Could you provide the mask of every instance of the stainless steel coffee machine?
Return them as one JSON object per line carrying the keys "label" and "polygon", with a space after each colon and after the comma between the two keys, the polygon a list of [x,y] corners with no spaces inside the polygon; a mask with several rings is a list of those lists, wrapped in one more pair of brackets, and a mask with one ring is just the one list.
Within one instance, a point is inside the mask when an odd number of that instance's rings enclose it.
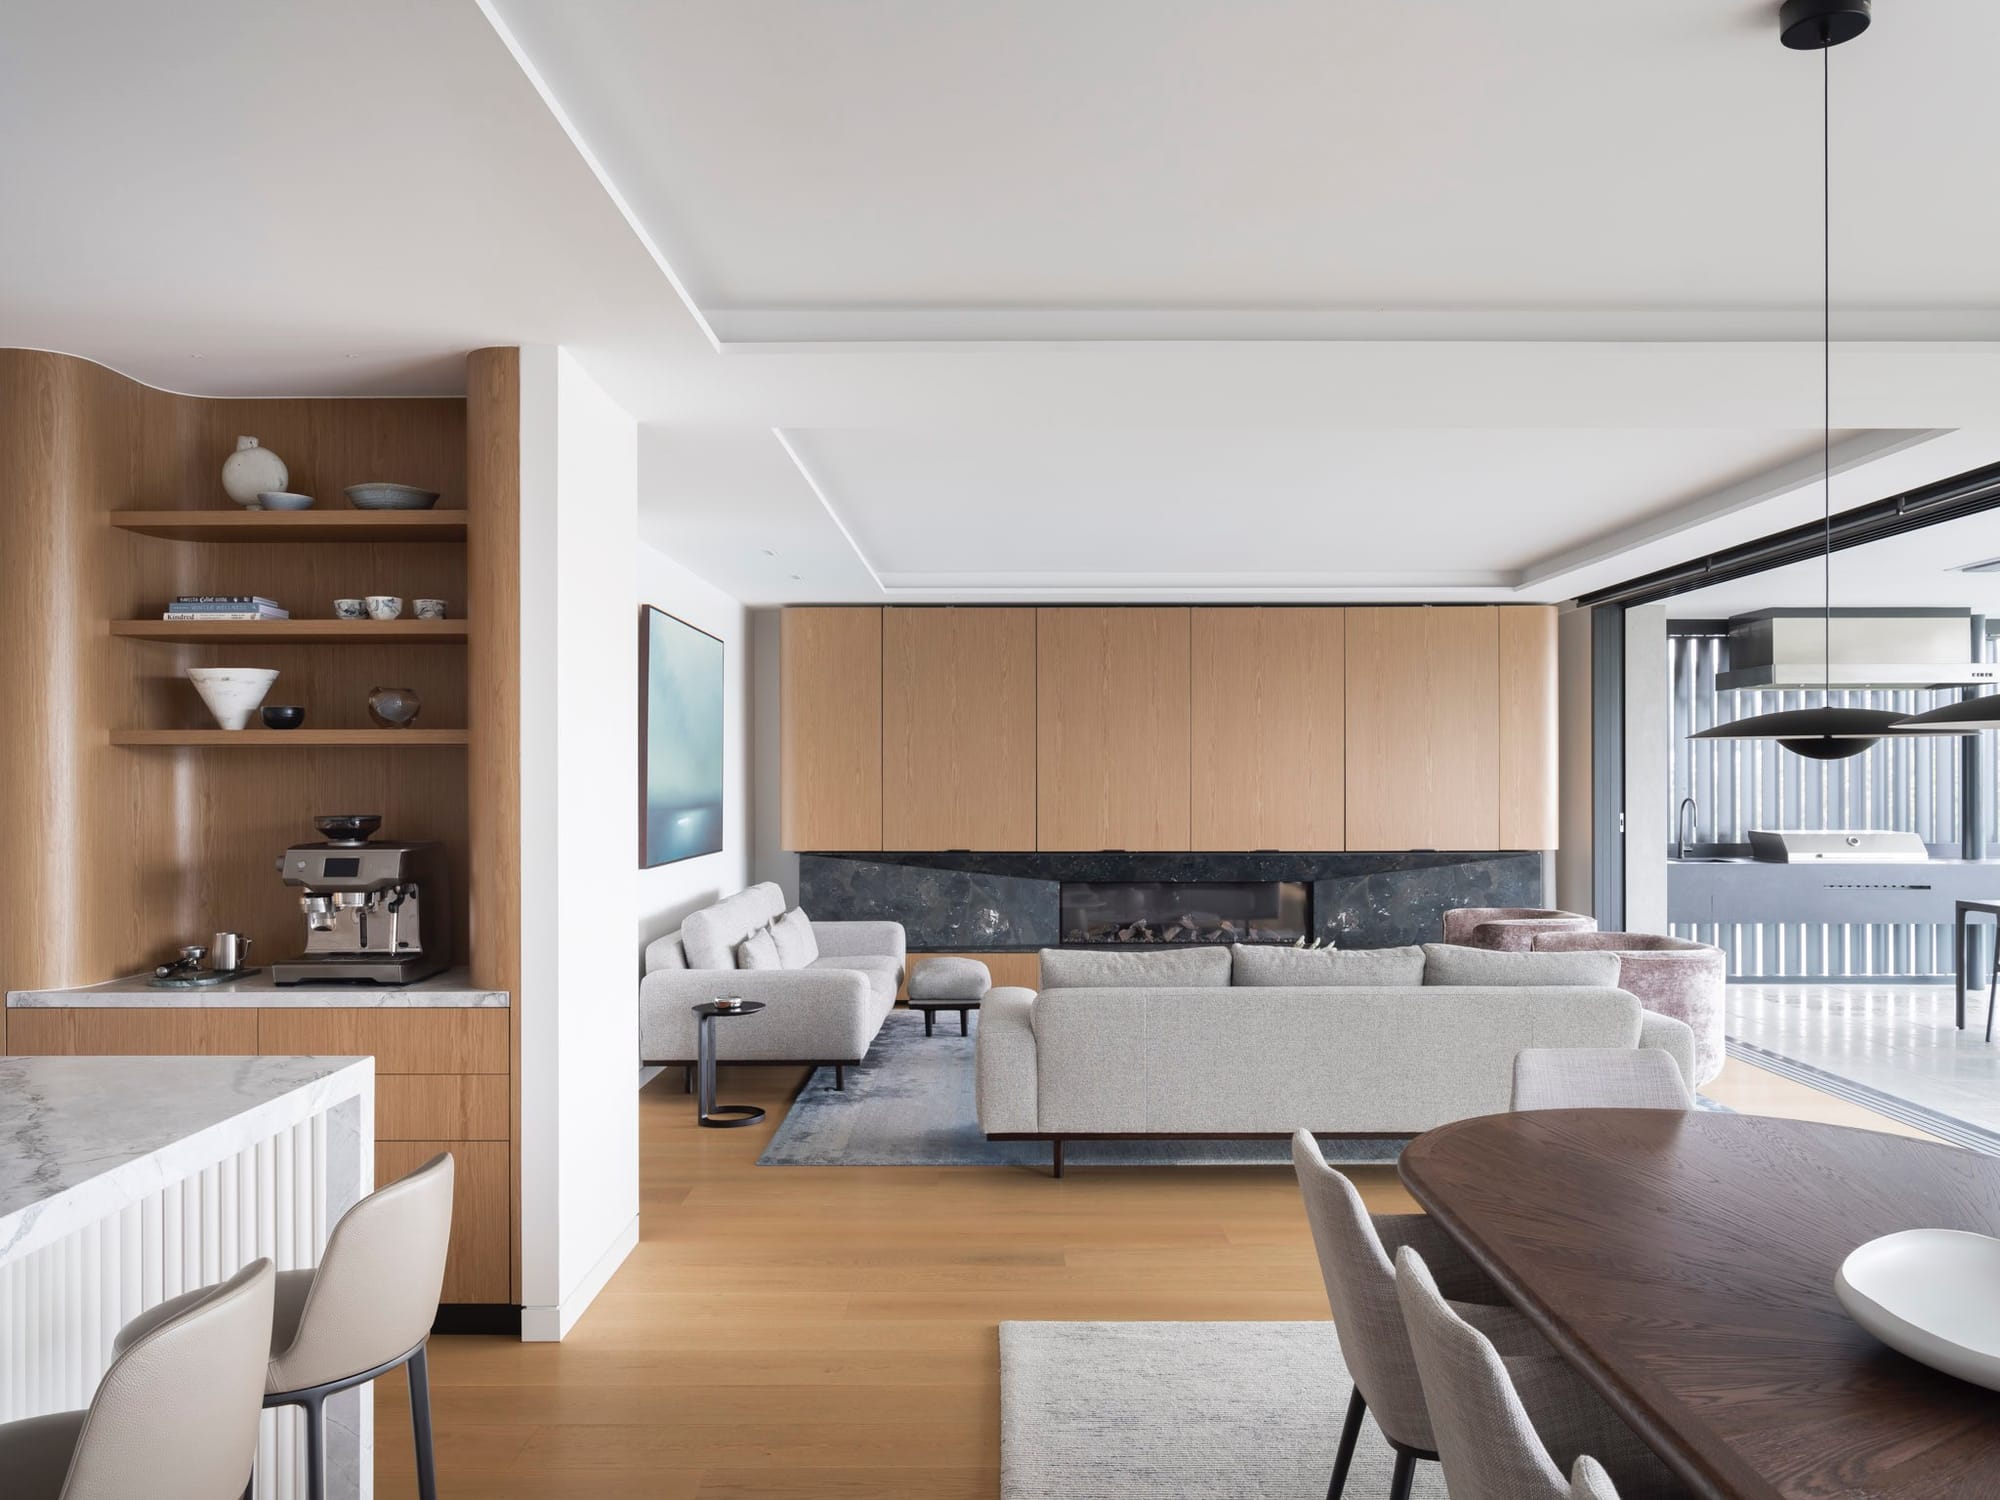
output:
{"label": "stainless steel coffee machine", "polygon": [[279,869],[285,884],[298,887],[307,930],[305,954],[272,965],[273,981],[279,985],[338,982],[404,985],[448,968],[451,960],[451,921],[443,846],[435,843],[370,842],[382,819],[377,815],[337,815],[313,820],[327,841],[292,846],[280,858]]}

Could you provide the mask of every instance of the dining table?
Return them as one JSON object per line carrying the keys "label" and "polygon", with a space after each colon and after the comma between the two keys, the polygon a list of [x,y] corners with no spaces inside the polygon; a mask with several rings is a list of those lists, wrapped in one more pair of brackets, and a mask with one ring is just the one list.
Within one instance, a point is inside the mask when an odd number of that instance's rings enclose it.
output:
{"label": "dining table", "polygon": [[1836,1272],[1856,1246],[1898,1230],[1934,1227],[2000,1234],[2000,1159],[1925,1140],[1812,1122],[1725,1113],[1602,1109],[1534,1111],[1462,1120],[1421,1134],[1402,1153],[1399,1171],[1405,1187],[1694,1494],[1712,1500],[1937,1500],[2000,1496],[2000,1395],[1938,1372],[1882,1345],[1848,1316],[1835,1295]]}

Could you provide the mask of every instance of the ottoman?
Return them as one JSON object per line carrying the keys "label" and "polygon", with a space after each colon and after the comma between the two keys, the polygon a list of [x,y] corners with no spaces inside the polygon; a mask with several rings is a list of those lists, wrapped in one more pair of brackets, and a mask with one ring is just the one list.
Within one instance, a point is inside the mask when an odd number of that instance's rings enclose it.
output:
{"label": "ottoman", "polygon": [[1536,935],[1545,932],[1592,932],[1597,928],[1594,917],[1555,909],[1470,907],[1447,910],[1443,917],[1443,941],[1448,944],[1506,951],[1527,951],[1533,948]]}
{"label": "ottoman", "polygon": [[935,1013],[940,1010],[957,1010],[960,1019],[961,1035],[969,1034],[969,1011],[975,1010],[991,986],[990,973],[985,964],[975,959],[952,956],[913,958],[907,990],[908,1007],[924,1015],[926,1036],[933,1036]]}

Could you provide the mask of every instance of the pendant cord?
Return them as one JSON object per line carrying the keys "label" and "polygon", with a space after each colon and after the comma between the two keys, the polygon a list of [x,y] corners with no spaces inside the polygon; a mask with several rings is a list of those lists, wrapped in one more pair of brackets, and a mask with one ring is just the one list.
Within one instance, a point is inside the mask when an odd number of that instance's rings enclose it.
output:
{"label": "pendant cord", "polygon": [[1823,578],[1823,643],[1824,691],[1827,706],[1831,706],[1831,558],[1833,547],[1831,520],[1831,220],[1830,59],[1833,43],[1827,23],[1823,23],[1823,123],[1823,519],[1824,541]]}

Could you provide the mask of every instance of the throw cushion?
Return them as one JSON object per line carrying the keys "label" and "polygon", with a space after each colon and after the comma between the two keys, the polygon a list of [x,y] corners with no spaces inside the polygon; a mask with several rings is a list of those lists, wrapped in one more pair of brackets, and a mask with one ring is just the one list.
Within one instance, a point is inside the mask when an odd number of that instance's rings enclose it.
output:
{"label": "throw cushion", "polygon": [[1082,949],[1043,949],[1040,955],[1040,981],[1042,990],[1069,988],[1228,988],[1231,965],[1229,950],[1219,945],[1153,949],[1137,952]]}
{"label": "throw cushion", "polygon": [[1312,949],[1270,945],[1235,945],[1232,949],[1232,985],[1239,987],[1415,987],[1424,984],[1425,958],[1423,949],[1417,946],[1348,950],[1326,948]]}
{"label": "throw cushion", "polygon": [[1438,944],[1425,944],[1424,983],[1428,985],[1506,987],[1519,986],[1542,987],[1579,986],[1617,988],[1621,966],[1615,954],[1578,952],[1514,952]]}
{"label": "throw cushion", "polygon": [[795,907],[777,919],[770,929],[781,965],[784,969],[800,969],[808,967],[819,955],[818,945],[809,920],[801,908]]}
{"label": "throw cushion", "polygon": [[769,928],[763,928],[753,933],[736,946],[736,967],[741,970],[775,970],[783,967],[775,940]]}

